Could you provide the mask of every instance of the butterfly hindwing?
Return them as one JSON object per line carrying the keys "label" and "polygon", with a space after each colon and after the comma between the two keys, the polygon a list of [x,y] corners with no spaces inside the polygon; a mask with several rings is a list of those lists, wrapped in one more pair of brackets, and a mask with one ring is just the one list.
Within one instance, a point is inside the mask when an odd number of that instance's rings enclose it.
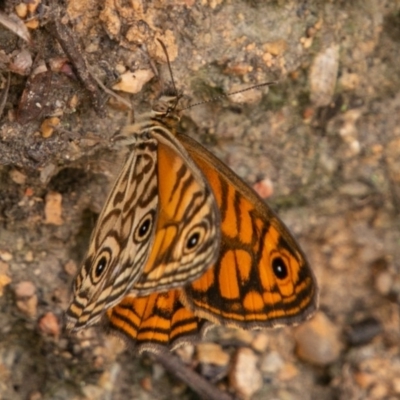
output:
{"label": "butterfly hindwing", "polygon": [[111,309],[107,312],[108,328],[111,332],[120,336],[127,340],[128,344],[133,346],[136,351],[141,352],[146,350],[155,351],[165,348],[174,348],[183,343],[189,343],[199,338],[205,324],[205,321],[198,318],[187,308],[180,302],[181,290],[171,290],[165,293],[156,293],[143,297],[126,296],[119,304]]}
{"label": "butterfly hindwing", "polygon": [[224,325],[231,325],[249,329],[294,324],[308,317],[316,309],[318,294],[314,276],[305,256],[285,226],[259,196],[225,165],[191,138],[180,134],[178,137],[207,179],[214,193],[221,215],[221,243],[218,261],[199,278],[184,289],[184,302],[196,315]]}

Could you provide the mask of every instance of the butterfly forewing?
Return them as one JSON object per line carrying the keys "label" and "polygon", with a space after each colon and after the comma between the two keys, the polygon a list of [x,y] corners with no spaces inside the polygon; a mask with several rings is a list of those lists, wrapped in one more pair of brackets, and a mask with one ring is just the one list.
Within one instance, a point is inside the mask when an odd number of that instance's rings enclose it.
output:
{"label": "butterfly forewing", "polygon": [[189,157],[186,151],[182,146],[168,131],[156,130],[151,134],[158,140],[159,196],[160,204],[156,232],[150,256],[139,279],[131,290],[131,294],[142,296],[155,291],[163,291],[173,288],[182,286],[194,280],[203,274],[218,258],[220,242],[220,220],[219,211],[212,190],[201,172]]}
{"label": "butterfly forewing", "polygon": [[75,281],[74,298],[67,312],[69,329],[84,327],[97,321],[106,310],[116,304],[128,293],[141,296],[154,292],[164,291],[187,284],[201,276],[218,258],[220,239],[220,218],[213,192],[201,171],[191,159],[183,146],[175,138],[172,129],[178,117],[170,113],[168,105],[162,102],[158,104],[160,111],[139,123],[125,127],[115,140],[134,147],[108,199],[92,236],[88,254],[81,270]]}
{"label": "butterfly forewing", "polygon": [[213,190],[221,215],[221,226],[222,236],[219,257],[216,263],[202,277],[186,287],[184,291],[184,303],[199,316],[221,324],[238,326],[247,329],[294,324],[306,319],[316,309],[318,297],[314,275],[303,253],[285,226],[259,196],[227,167],[198,143],[183,135],[178,135],[179,139],[206,177]]}
{"label": "butterfly forewing", "polygon": [[89,249],[80,271],[74,282],[74,297],[67,311],[67,328],[72,329],[77,329],[93,323],[99,319],[106,309],[119,302],[139,276],[148,258],[150,247],[154,234],[158,209],[158,194],[157,141],[153,139],[138,140],[134,149],[130,154],[119,175],[100,215],[90,241]]}

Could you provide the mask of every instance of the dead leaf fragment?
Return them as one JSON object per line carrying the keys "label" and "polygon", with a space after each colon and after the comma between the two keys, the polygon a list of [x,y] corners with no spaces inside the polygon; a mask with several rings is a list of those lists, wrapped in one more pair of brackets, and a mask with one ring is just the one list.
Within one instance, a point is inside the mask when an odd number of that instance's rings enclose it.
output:
{"label": "dead leaf fragment", "polygon": [[27,28],[23,22],[16,14],[12,14],[8,15],[2,12],[0,12],[0,24],[1,24],[5,27],[24,40],[29,43],[31,43],[31,39],[30,34]]}

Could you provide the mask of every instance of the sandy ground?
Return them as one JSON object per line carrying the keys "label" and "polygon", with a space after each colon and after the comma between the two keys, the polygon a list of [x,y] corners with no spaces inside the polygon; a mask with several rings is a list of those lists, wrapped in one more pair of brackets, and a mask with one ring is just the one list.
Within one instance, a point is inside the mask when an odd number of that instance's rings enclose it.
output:
{"label": "sandy ground", "polygon": [[[251,185],[261,181],[269,202],[298,238],[316,274],[320,289],[320,311],[315,321],[304,328],[315,344],[309,352],[302,327],[249,333],[219,328],[209,333],[204,342],[216,341],[217,349],[227,356],[224,364],[207,361],[199,346],[189,346],[180,352],[180,358],[229,393],[253,399],[395,399],[400,397],[399,325],[400,185],[400,1],[253,1],[191,0],[104,2],[71,0],[61,7],[41,5],[26,17],[21,7],[17,10],[26,23],[30,19],[32,44],[0,25],[0,82],[5,102],[0,122],[0,325],[0,399],[195,399],[197,395],[148,357],[137,357],[123,350],[121,343],[94,326],[76,337],[63,333],[63,315],[69,300],[72,279],[84,254],[94,223],[124,156],[107,149],[106,140],[133,116],[97,86],[91,94],[79,80],[54,35],[54,18],[69,26],[93,74],[110,89],[122,74],[143,83],[150,72],[149,59],[166,75],[164,58],[155,38],[161,38],[167,46],[177,87],[195,103],[262,82],[277,81],[273,87],[243,93],[243,104],[234,96],[195,107],[186,112],[180,129],[205,145]],[[133,104],[134,114],[148,110],[161,85],[155,78],[132,94],[117,92]],[[255,391],[246,394],[236,371],[244,361],[239,356],[246,348],[254,357],[257,382],[244,384]],[[48,137],[43,122],[50,117],[58,117],[56,130]],[[6,1],[5,14],[12,12],[17,1]],[[4,96],[7,84],[7,70],[11,70],[8,97]],[[39,16],[38,26],[29,18]]]}

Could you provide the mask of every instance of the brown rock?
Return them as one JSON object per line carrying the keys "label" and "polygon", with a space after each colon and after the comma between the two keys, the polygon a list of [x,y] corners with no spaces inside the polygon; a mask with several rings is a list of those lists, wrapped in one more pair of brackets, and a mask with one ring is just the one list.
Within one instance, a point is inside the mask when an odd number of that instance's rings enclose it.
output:
{"label": "brown rock", "polygon": [[273,185],[272,181],[268,178],[266,178],[258,182],[253,185],[253,188],[259,195],[261,197],[264,199],[269,198],[273,193]]}
{"label": "brown rock", "polygon": [[77,267],[76,263],[72,260],[69,260],[64,266],[64,270],[67,274],[71,276],[75,276],[77,273],[78,268]]}
{"label": "brown rock", "polygon": [[36,295],[36,294],[31,297],[21,300],[17,300],[16,303],[18,309],[26,315],[32,318],[34,318],[37,314],[37,309],[38,299]]}
{"label": "brown rock", "polygon": [[36,292],[36,288],[32,281],[22,281],[15,286],[14,292],[17,299],[20,300],[26,298],[28,298],[34,296]]}
{"label": "brown rock", "polygon": [[60,333],[60,325],[57,318],[52,312],[47,312],[39,321],[39,328],[42,333],[53,336],[58,337]]}
{"label": "brown rock", "polygon": [[304,323],[295,329],[295,338],[297,345],[297,353],[300,358],[310,363],[323,366],[333,363],[339,357],[342,346],[342,344],[339,339],[339,333],[337,328],[322,312],[318,312],[311,320]]}
{"label": "brown rock", "polygon": [[257,366],[258,358],[252,350],[248,348],[240,348],[235,355],[229,375],[229,379],[230,385],[234,388],[237,393],[245,399],[250,399],[252,395],[262,387],[262,376]]}

